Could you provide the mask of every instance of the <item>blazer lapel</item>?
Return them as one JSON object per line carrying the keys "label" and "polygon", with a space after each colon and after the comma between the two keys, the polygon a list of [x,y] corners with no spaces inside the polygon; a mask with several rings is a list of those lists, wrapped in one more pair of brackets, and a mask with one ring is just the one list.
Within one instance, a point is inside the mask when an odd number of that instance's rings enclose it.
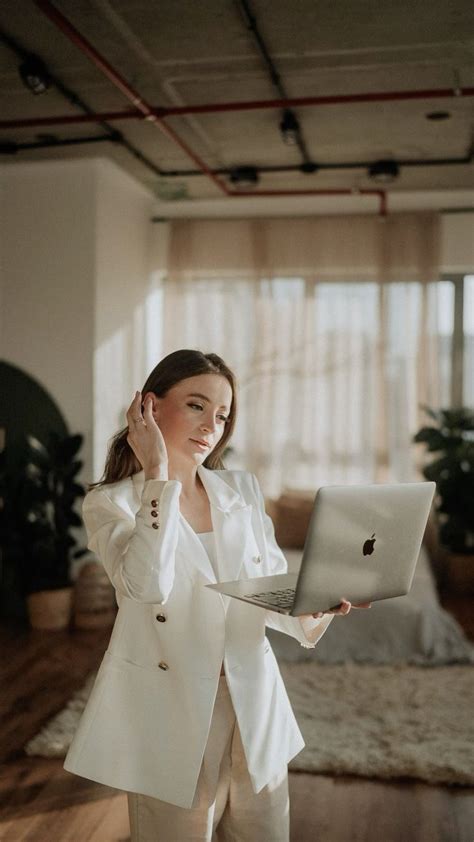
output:
{"label": "blazer lapel", "polygon": [[[234,489],[216,472],[199,465],[197,471],[210,500],[211,517],[216,547],[217,564],[220,582],[231,581],[238,579],[245,556],[250,552],[255,553],[257,549],[251,524],[252,504],[246,504],[242,496]],[[180,512],[180,534],[178,544],[178,551],[182,552],[193,569],[197,569],[207,581],[214,583],[218,581],[207,553],[196,533]],[[140,503],[144,482],[144,470],[132,475],[135,494]]]}
{"label": "blazer lapel", "polygon": [[[209,497],[211,511],[211,516],[216,545],[217,564],[220,582],[232,581],[238,578],[245,556],[247,546],[250,540],[255,547],[251,523],[252,505],[246,503],[242,496],[229,485],[224,480],[218,473],[201,465],[196,468]],[[213,582],[217,581],[211,568]]]}

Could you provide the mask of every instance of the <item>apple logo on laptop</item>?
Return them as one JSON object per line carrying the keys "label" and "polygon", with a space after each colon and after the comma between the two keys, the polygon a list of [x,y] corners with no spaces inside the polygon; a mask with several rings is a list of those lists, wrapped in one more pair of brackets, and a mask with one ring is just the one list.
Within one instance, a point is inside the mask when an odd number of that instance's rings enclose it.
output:
{"label": "apple logo on laptop", "polygon": [[375,538],[375,533],[373,533],[370,539],[368,539],[364,542],[363,549],[363,554],[364,556],[372,554],[374,550]]}

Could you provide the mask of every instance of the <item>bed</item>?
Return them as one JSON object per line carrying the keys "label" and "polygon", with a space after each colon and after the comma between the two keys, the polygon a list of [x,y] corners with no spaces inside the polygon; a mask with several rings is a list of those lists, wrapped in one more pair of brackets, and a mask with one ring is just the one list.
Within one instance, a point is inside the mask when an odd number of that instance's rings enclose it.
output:
{"label": "bed", "polygon": [[[267,634],[277,659],[294,662],[312,660],[327,664],[338,664],[348,662],[382,664],[402,662],[415,665],[434,666],[461,663],[474,663],[474,648],[453,616],[443,609],[439,601],[434,569],[427,548],[430,542],[425,540],[421,548],[410,593],[404,596],[377,601],[368,610],[352,610],[346,617],[335,616],[327,631],[313,650],[302,647],[295,639],[268,628]],[[290,511],[290,517],[282,521],[282,512],[288,514],[288,509],[275,507],[275,501],[268,501],[267,510],[274,520],[276,538],[288,562],[289,572],[297,572],[301,563],[307,520],[312,504],[302,505],[303,501],[299,499],[296,507]],[[302,522],[297,523],[296,510]],[[300,534],[296,536],[295,529],[300,529]],[[295,549],[294,543],[302,545]],[[285,542],[294,546],[286,547]]]}

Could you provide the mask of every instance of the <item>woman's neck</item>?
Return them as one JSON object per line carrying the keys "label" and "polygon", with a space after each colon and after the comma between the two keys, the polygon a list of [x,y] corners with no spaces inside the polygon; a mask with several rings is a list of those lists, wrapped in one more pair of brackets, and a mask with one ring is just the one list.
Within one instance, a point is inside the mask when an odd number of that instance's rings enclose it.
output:
{"label": "woman's neck", "polygon": [[191,501],[200,495],[204,487],[200,478],[197,472],[197,466],[177,466],[170,462],[168,468],[168,478],[180,481],[182,485],[181,498]]}

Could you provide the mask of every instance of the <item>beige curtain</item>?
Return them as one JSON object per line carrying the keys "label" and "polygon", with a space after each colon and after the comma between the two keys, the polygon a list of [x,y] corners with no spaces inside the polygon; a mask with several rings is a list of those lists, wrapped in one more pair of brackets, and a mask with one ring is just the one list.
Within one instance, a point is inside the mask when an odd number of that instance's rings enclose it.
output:
{"label": "beige curtain", "polygon": [[227,465],[256,472],[266,494],[277,495],[283,487],[315,488],[322,484],[417,479],[416,453],[410,439],[424,418],[418,404],[440,405],[449,399],[449,296],[445,285],[438,283],[438,217],[434,214],[398,214],[383,220],[367,216],[302,219],[173,221],[168,268],[164,286],[163,354],[186,347],[219,353],[235,371],[239,382],[239,417]]}
{"label": "beige curtain", "polygon": [[257,280],[281,276],[301,276],[310,281],[326,282],[337,281],[359,282],[414,281],[425,282],[438,276],[439,219],[437,214],[395,214],[385,218],[363,215],[304,218],[251,219],[247,220],[179,220],[172,223],[169,263],[169,277],[174,281],[247,278]]}

